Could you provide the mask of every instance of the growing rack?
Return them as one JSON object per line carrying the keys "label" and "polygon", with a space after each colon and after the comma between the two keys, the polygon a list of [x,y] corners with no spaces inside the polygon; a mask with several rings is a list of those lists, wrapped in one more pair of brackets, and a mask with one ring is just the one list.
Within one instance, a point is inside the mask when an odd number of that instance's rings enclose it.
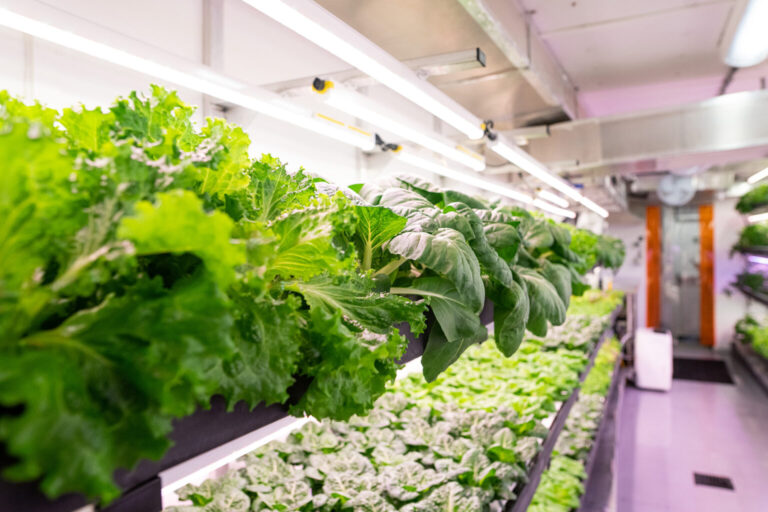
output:
{"label": "growing rack", "polygon": [[[610,499],[611,488],[616,472],[616,451],[618,432],[618,421],[623,401],[623,397],[626,385],[627,373],[626,369],[622,367],[623,358],[621,353],[617,358],[613,371],[612,381],[605,402],[602,416],[595,434],[594,443],[590,450],[585,466],[587,477],[585,484],[585,491],[581,498],[581,505],[579,510],[604,510]],[[611,471],[601,471],[593,474],[594,467],[604,468],[609,467]]]}
{"label": "growing rack", "polygon": [[749,298],[758,302],[764,305],[768,306],[768,295],[752,289],[747,286],[743,285],[734,285],[739,291]]}
{"label": "growing rack", "polygon": [[768,257],[768,246],[751,246],[745,247],[739,246],[734,248],[734,250],[746,256],[749,255],[753,255],[757,256]]}
{"label": "growing rack", "polygon": [[768,393],[768,360],[759,354],[747,343],[745,343],[739,339],[734,339],[731,344],[731,348],[734,355],[750,372],[764,390]]}
{"label": "growing rack", "polygon": [[[119,472],[116,476],[119,483],[126,491],[118,500],[101,510],[105,512],[159,512],[162,508],[161,488],[162,484],[159,473],[266,426],[274,423],[288,416],[287,407],[279,405],[265,406],[261,405],[249,411],[243,402],[238,404],[233,412],[227,412],[224,401],[215,396],[209,410],[198,410],[195,414],[175,421],[171,437],[175,443],[162,460],[156,462],[142,461],[133,472]],[[36,483],[13,484],[0,480],[0,510],[21,510],[32,512],[74,512],[87,505],[87,501],[80,495],[66,495],[54,501],[47,500],[38,490]],[[538,487],[542,475],[549,465],[553,449],[573,405],[578,400],[579,390],[578,386],[563,403],[555,416],[547,436],[528,473],[528,482],[520,491],[516,500],[509,502],[505,508],[506,512],[520,512],[527,509]],[[603,344],[613,332],[613,326],[623,306],[619,305],[609,316],[608,325],[601,335],[579,377],[579,384],[583,382],[594,364],[596,356]],[[411,361],[423,354],[430,326],[435,322],[430,314],[427,319],[428,328],[422,335],[415,337],[408,331],[406,335],[410,341],[401,363]],[[493,304],[487,301],[480,316],[485,326],[493,321]],[[612,387],[609,396],[613,395],[619,372],[615,372]],[[293,396],[300,396],[302,389],[292,389]],[[606,412],[612,407],[607,403]]]}
{"label": "growing rack", "polygon": [[505,512],[523,512],[528,508],[540,482],[543,472],[548,468],[553,450],[572,407],[578,399],[580,387],[594,364],[597,354],[604,343],[613,332],[613,327],[616,319],[623,308],[621,304],[610,314],[607,328],[602,333],[590,356],[588,361],[579,378],[579,384],[559,409],[539,452],[536,457],[528,475],[529,480],[520,491],[516,500],[509,502],[505,508]]}
{"label": "growing rack", "polygon": [[[237,403],[233,411],[227,411],[225,400],[220,396],[213,396],[210,409],[200,409],[190,416],[174,420],[170,437],[174,444],[160,461],[142,460],[133,471],[118,470],[114,476],[124,492],[119,499],[101,510],[105,512],[158,512],[162,510],[161,490],[163,486],[160,473],[289,416],[287,405],[275,404],[268,406],[261,404],[250,410],[244,402]],[[0,479],[0,511],[49,512],[75,512],[88,505],[88,501],[81,495],[69,494],[52,501],[46,498],[38,489],[37,482],[14,484]],[[424,352],[430,329],[435,323],[435,318],[430,309],[426,317],[427,329],[420,336],[413,336],[407,324],[397,325],[409,341],[406,351],[398,363],[405,363],[421,356]],[[308,386],[308,382],[298,382],[289,391],[289,404],[299,399]],[[485,326],[493,322],[493,303],[487,300],[479,316]],[[11,461],[6,454],[0,453],[0,469]]]}

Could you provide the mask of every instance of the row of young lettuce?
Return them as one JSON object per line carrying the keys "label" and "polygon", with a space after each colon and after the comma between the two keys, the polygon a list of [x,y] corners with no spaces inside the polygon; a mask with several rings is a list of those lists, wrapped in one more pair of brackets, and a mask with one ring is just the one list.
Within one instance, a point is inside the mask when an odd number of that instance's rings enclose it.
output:
{"label": "row of young lettuce", "polygon": [[[398,380],[391,390],[378,399],[368,416],[354,416],[348,421],[325,420],[307,423],[282,441],[274,441],[241,458],[221,475],[197,485],[188,484],[176,493],[187,505],[168,507],[165,512],[281,511],[370,512],[481,512],[502,511],[528,481],[529,471],[549,432],[545,424],[579,384],[580,375],[609,321],[611,311],[622,301],[619,294],[604,295],[591,293],[588,299],[573,299],[577,303],[563,325],[552,329],[546,338],[528,338],[514,358],[501,358],[491,344],[473,346],[454,364],[430,384],[416,373]],[[616,339],[604,343],[559,436],[550,468],[546,471],[534,497],[531,510],[554,512],[578,508],[586,475],[584,467],[600,419],[618,351]]]}
{"label": "row of young lettuce", "polygon": [[435,316],[423,358],[424,377],[432,382],[469,347],[489,336],[478,315],[487,300],[494,304],[495,347],[506,357],[518,351],[526,330],[543,337],[550,325],[562,325],[571,294],[584,292],[580,276],[596,264],[620,266],[624,250],[620,242],[531,215],[527,211],[440,189],[413,177],[396,177],[341,190],[301,171],[290,175],[274,157],[249,158],[249,139],[242,129],[217,118],[198,128],[191,121],[194,111],[173,93],[155,86],[148,98],[133,92],[107,109],[66,109],[60,112],[0,95],[0,287],[0,407],[0,440],[16,462],[3,469],[3,479],[39,482],[46,496],[78,491],[105,504],[121,494],[112,477],[116,468],[132,468],[141,458],[158,459],[168,450],[172,419],[189,415],[219,393],[230,404],[286,403],[297,378],[309,384],[306,392],[289,406],[292,414],[342,420],[368,412],[394,376],[407,341],[396,325],[423,333],[427,306]]}
{"label": "row of young lettuce", "polygon": [[[748,314],[736,324],[736,331],[737,341],[747,343],[762,357],[768,359],[768,326],[764,319],[758,319]],[[747,260],[747,266],[743,272],[738,275],[735,284],[739,288],[768,306],[768,282],[764,264],[755,264]],[[757,254],[765,256],[768,249],[768,222],[763,221],[749,224],[742,229],[737,244],[733,247],[734,252],[738,251],[748,254]],[[736,205],[736,210],[743,214],[749,214],[761,211],[768,207],[768,185],[764,184],[755,187],[740,198]]]}

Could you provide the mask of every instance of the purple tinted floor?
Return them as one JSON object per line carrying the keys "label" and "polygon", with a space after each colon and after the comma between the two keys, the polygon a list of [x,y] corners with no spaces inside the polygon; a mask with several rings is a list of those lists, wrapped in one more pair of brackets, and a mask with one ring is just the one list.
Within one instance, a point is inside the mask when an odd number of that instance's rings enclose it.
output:
{"label": "purple tinted floor", "polygon": [[[619,421],[617,512],[768,512],[768,397],[739,365],[729,364],[737,385],[730,385],[674,380],[671,391],[662,393],[627,387]],[[694,485],[694,472],[730,477],[735,487],[735,491]]]}

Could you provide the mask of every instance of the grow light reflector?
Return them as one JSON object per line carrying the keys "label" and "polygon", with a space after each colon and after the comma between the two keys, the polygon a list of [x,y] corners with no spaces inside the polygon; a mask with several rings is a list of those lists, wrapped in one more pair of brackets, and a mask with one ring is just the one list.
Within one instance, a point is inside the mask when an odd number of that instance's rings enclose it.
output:
{"label": "grow light reflector", "polygon": [[760,171],[754,174],[747,179],[748,184],[753,184],[767,177],[768,177],[768,166]]}
{"label": "grow light reflector", "polygon": [[[167,65],[120,49],[20,14],[4,8],[0,8],[0,26],[5,26],[32,36],[152,77],[178,86],[196,91],[317,133],[360,148],[364,150],[371,150],[376,146],[373,134],[367,134],[347,125],[329,122],[310,112],[283,101],[281,97],[268,91],[246,87],[205,68],[193,67],[185,69]],[[40,9],[46,8],[41,4]]]}
{"label": "grow light reflector", "polygon": [[327,105],[353,116],[364,120],[381,129],[392,133],[444,156],[449,159],[466,166],[476,171],[481,171],[485,169],[485,161],[482,156],[449,140],[434,134],[418,129],[399,119],[383,106],[363,95],[351,90],[331,85],[332,86],[321,91],[316,91]]}
{"label": "grow light reflector", "polygon": [[744,11],[743,15],[738,24],[724,61],[732,67],[749,67],[760,63],[768,57],[768,33],[766,29],[768,25],[768,0],[749,0]]}
{"label": "grow light reflector", "polygon": [[406,164],[414,166],[459,182],[498,194],[523,203],[528,204],[532,202],[532,197],[515,190],[502,184],[486,180],[477,176],[454,170],[440,164],[436,161],[419,156],[405,150],[402,150],[396,153],[398,160]]}
{"label": "grow light reflector", "polygon": [[553,174],[542,164],[519,147],[508,144],[500,136],[496,141],[492,142],[489,146],[492,150],[513,164],[560,192],[585,206],[599,215],[604,218],[608,217],[609,212],[581,194],[569,184],[557,176]]}
{"label": "grow light reflector", "polygon": [[381,83],[452,126],[472,139],[481,139],[484,134],[481,120],[472,114],[433,85],[419,78],[412,70],[348,25],[311,0],[244,0],[246,3]]}

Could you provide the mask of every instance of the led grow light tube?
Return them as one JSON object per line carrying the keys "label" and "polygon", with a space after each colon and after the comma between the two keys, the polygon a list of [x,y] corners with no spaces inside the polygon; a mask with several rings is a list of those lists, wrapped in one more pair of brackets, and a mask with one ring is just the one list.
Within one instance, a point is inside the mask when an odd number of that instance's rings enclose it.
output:
{"label": "led grow light tube", "polygon": [[218,468],[235,461],[239,458],[272,441],[285,439],[290,433],[300,428],[309,421],[317,421],[310,417],[298,418],[288,416],[276,421],[247,434],[235,439],[159,473],[161,481],[163,495],[169,496],[176,490],[189,483],[197,484]]}
{"label": "led grow light tube", "polygon": [[533,206],[539,209],[553,214],[572,219],[576,217],[575,212],[566,209],[560,208],[545,201],[541,199],[537,198],[532,201]]}
{"label": "led grow light tube", "polygon": [[764,213],[763,213],[751,215],[747,217],[748,222],[750,223],[754,223],[761,222],[767,220],[768,220],[768,212]]}
{"label": "led grow light tube", "polygon": [[766,29],[768,25],[768,0],[749,0],[737,27],[725,58],[725,62],[731,67],[747,67],[757,65],[768,57],[768,33]]}
{"label": "led grow light tube", "polygon": [[768,257],[759,256],[751,254],[746,257],[749,261],[749,262],[757,264],[768,265]]}
{"label": "led grow light tube", "polygon": [[476,175],[469,174],[451,169],[438,163],[433,160],[416,155],[406,150],[401,150],[396,153],[396,157],[403,163],[423,169],[459,182],[498,194],[523,203],[528,204],[532,202],[532,198],[529,196],[504,185],[481,178]]}
{"label": "led grow light tube", "polygon": [[582,195],[569,184],[553,174],[542,164],[523,150],[516,146],[510,145],[499,136],[495,141],[491,142],[489,146],[492,150],[513,164],[532,175],[551,187],[580,203],[604,218],[608,217],[608,211]]}
{"label": "led grow light tube", "polygon": [[539,197],[562,208],[568,208],[570,205],[568,201],[547,190],[542,189],[538,191]]}
{"label": "led grow light tube", "polygon": [[760,171],[754,174],[747,179],[748,184],[753,184],[767,177],[768,177],[768,166]]}
{"label": "led grow light tube", "polygon": [[472,139],[481,139],[484,134],[481,120],[472,114],[432,84],[421,79],[412,70],[348,25],[311,0],[244,0],[246,3],[376,80],[452,126]]}
{"label": "led grow light tube", "polygon": [[377,127],[415,143],[476,171],[481,171],[485,169],[485,161],[482,156],[449,140],[434,134],[415,128],[405,121],[398,119],[390,110],[371,99],[354,91],[337,86],[329,81],[325,81],[323,90],[314,89],[327,105],[364,120]]}
{"label": "led grow light tube", "polygon": [[[5,26],[32,36],[149,76],[220,99],[224,101],[318,133],[365,150],[372,150],[375,146],[374,136],[329,118],[322,118],[315,114],[284,102],[279,95],[264,90],[248,88],[213,72],[208,69],[199,67],[179,68],[160,63],[60,28],[56,26],[22,15],[4,8],[0,8],[0,26]],[[29,2],[33,9],[40,9],[43,13],[47,7],[36,2]],[[64,15],[56,12],[57,18]]]}

